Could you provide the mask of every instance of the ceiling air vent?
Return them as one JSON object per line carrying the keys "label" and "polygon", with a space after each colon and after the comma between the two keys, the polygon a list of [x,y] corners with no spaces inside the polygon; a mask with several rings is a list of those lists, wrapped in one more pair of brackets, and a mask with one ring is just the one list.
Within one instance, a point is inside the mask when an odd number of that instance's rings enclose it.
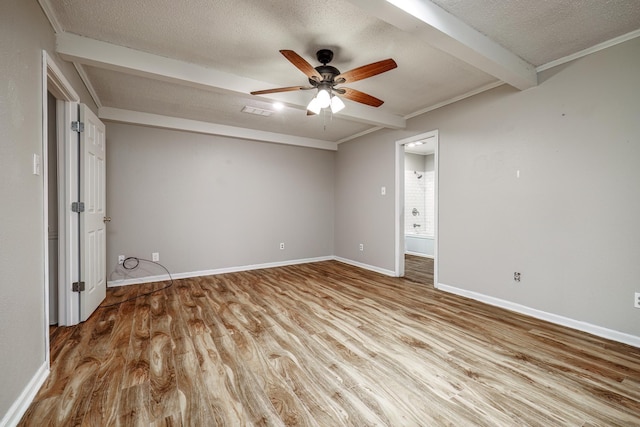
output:
{"label": "ceiling air vent", "polygon": [[244,106],[244,107],[241,111],[245,113],[257,115],[262,116],[271,116],[273,113],[273,111],[263,109],[249,106]]}

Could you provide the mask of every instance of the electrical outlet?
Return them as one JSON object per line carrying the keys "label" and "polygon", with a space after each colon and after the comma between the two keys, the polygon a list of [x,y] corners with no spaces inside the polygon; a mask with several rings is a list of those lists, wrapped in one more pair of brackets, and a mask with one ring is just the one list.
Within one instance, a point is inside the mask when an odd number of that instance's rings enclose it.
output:
{"label": "electrical outlet", "polygon": [[281,242],[279,246],[280,251],[281,250],[284,250],[285,248],[285,243],[283,242]]}
{"label": "electrical outlet", "polygon": [[154,252],[153,254],[152,252],[152,261],[155,262],[159,262],[159,254],[158,252]]}
{"label": "electrical outlet", "polygon": [[640,308],[640,292],[635,292],[634,301],[634,307],[636,308]]}
{"label": "electrical outlet", "polygon": [[125,259],[125,256],[123,255],[118,255],[118,264],[123,264]]}
{"label": "electrical outlet", "polygon": [[519,282],[521,281],[521,273],[519,272],[514,272],[514,281]]}
{"label": "electrical outlet", "polygon": [[359,249],[360,251],[364,251],[364,246],[361,242],[361,244],[359,244]]}

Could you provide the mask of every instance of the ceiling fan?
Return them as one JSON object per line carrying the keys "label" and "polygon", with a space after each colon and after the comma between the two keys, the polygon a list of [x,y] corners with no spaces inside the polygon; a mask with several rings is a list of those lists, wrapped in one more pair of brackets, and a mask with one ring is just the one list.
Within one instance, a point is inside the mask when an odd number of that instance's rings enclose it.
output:
{"label": "ceiling fan", "polygon": [[333,52],[328,49],[321,49],[316,52],[317,59],[322,65],[314,67],[294,51],[290,50],[280,50],[281,54],[308,77],[310,86],[293,86],[249,92],[253,95],[259,95],[291,91],[317,89],[317,95],[312,99],[307,108],[307,115],[317,114],[324,108],[331,108],[332,113],[336,113],[345,107],[343,102],[336,94],[340,95],[347,99],[378,108],[384,101],[357,90],[345,87],[335,87],[342,84],[350,83],[377,75],[396,68],[398,64],[392,59],[387,59],[359,67],[343,73],[333,66],[327,65],[333,58]]}

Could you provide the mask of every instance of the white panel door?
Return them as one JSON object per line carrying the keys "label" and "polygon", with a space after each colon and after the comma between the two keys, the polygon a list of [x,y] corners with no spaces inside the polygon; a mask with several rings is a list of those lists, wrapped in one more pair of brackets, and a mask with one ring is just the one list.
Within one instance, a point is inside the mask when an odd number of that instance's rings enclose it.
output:
{"label": "white panel door", "polygon": [[105,126],[86,105],[80,104],[80,122],[84,123],[84,132],[81,132],[81,160],[80,164],[81,190],[81,199],[85,206],[85,211],[80,216],[81,250],[82,254],[81,263],[81,269],[82,279],[85,283],[85,291],[80,293],[80,320],[85,321],[95,310],[104,299],[106,295],[106,190],[105,179],[106,175]]}

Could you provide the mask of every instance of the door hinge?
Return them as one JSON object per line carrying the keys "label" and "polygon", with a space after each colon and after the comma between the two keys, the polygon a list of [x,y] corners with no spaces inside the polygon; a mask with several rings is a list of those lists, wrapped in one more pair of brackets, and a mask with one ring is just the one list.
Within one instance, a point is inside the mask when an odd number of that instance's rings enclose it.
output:
{"label": "door hinge", "polygon": [[75,292],[81,292],[85,291],[85,282],[81,282],[83,281],[79,282],[73,282],[72,285],[72,291]]}
{"label": "door hinge", "polygon": [[71,123],[71,127],[72,131],[77,132],[84,132],[84,123],[79,121],[72,121]]}
{"label": "door hinge", "polygon": [[85,211],[85,206],[84,202],[72,202],[72,203],[71,211],[73,212],[80,213]]}

